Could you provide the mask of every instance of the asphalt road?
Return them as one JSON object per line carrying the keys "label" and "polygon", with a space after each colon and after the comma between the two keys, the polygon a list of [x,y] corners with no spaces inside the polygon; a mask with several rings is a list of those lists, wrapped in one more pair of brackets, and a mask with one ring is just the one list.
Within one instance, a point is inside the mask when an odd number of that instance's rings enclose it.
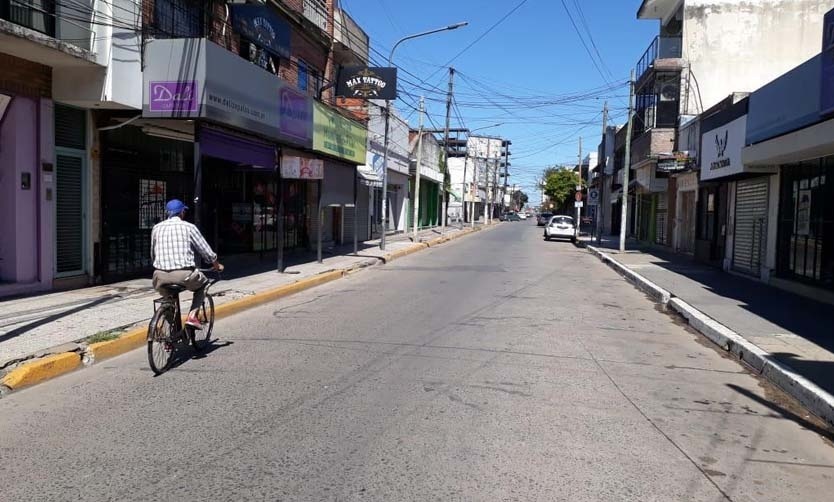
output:
{"label": "asphalt road", "polygon": [[5,500],[165,500],[422,501],[427,500],[704,501],[825,500],[834,490],[834,450],[798,408],[702,341],[590,255],[566,242],[544,242],[534,223],[516,221],[218,322],[219,343],[205,358],[189,360],[161,377],[153,378],[142,351],[136,351],[30,389],[0,398],[0,497]]}

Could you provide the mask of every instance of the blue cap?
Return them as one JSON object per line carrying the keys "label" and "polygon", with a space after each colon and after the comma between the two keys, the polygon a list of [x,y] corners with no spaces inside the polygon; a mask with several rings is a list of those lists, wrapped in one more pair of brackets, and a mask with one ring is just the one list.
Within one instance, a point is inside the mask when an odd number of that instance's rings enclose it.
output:
{"label": "blue cap", "polygon": [[189,208],[181,200],[177,199],[171,199],[166,205],[166,211],[169,216],[175,216],[180,214],[183,210],[187,210]]}

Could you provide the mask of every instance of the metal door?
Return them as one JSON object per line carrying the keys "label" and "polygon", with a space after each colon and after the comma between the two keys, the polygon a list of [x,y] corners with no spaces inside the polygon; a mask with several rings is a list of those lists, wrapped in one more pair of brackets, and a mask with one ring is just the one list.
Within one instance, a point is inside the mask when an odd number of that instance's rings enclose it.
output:
{"label": "metal door", "polygon": [[83,274],[85,270],[85,237],[86,215],[84,209],[85,200],[84,179],[84,169],[85,165],[83,153],[57,148],[56,153],[55,180],[56,184],[55,202],[55,236],[56,248],[55,263],[56,277],[63,277]]}
{"label": "metal door", "polygon": [[736,204],[733,258],[733,269],[756,276],[759,276],[766,241],[769,182],[768,177],[738,181],[736,191]]}

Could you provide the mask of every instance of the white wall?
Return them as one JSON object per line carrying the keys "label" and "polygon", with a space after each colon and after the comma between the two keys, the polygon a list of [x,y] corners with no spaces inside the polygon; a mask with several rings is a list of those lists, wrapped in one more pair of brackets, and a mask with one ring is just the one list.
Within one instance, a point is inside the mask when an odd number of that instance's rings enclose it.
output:
{"label": "white wall", "polygon": [[125,108],[141,110],[142,104],[141,29],[141,0],[112,0],[112,2],[95,2],[96,13],[95,18],[97,24],[92,26],[94,35],[90,49],[95,55],[98,66],[60,68],[53,72],[53,98],[59,102],[81,107],[89,108],[96,105],[106,108]]}
{"label": "white wall", "polygon": [[[685,0],[683,35],[684,58],[690,65],[695,81],[690,82],[689,103],[682,103],[682,113],[697,113],[714,105],[734,91],[753,91],[821,51],[823,15],[834,6],[834,0]],[[702,103],[698,102],[699,89]]]}

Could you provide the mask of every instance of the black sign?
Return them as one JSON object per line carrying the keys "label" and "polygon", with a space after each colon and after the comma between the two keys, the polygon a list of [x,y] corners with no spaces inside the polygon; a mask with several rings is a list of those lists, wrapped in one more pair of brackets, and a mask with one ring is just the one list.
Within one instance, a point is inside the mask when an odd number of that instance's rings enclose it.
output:
{"label": "black sign", "polygon": [[397,69],[390,67],[371,68],[365,67],[346,67],[341,70],[337,84],[336,91],[337,96],[349,98],[395,100],[397,96]]}
{"label": "black sign", "polygon": [[290,24],[265,5],[240,4],[231,5],[234,25],[243,38],[278,57],[290,58]]}

